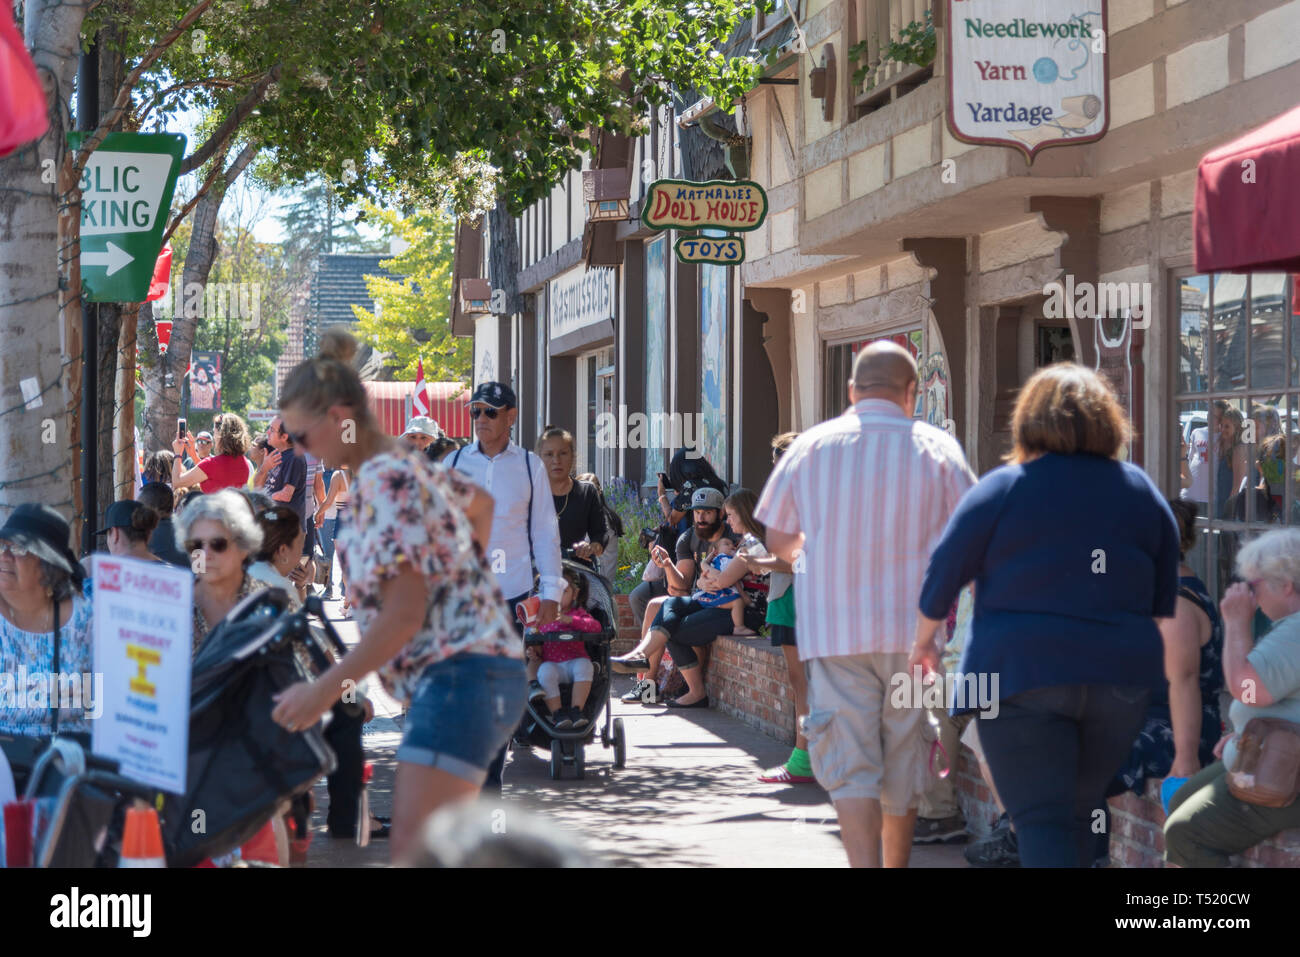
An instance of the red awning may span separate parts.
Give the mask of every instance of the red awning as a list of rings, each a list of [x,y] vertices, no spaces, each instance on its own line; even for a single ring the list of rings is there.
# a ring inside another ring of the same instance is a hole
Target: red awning
[[[1199,164],[1193,221],[1195,241],[1195,266],[1199,273],[1270,271],[1300,272],[1300,145],[1300,106],[1259,128],[1206,154]]]
[[[472,435],[468,404],[470,392],[463,384],[456,382],[426,382],[426,393],[429,399],[430,414],[446,434],[455,438],[467,438]],[[369,382],[363,383],[370,397],[370,406],[383,432],[397,437],[405,430],[411,398],[415,389],[415,382]]]

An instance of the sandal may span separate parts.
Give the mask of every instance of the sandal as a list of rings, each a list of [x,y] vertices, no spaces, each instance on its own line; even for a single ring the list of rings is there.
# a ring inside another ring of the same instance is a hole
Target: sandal
[[[746,627],[734,630],[732,633],[732,637],[742,637],[746,638],[755,637],[759,637],[759,633],[751,629]]]

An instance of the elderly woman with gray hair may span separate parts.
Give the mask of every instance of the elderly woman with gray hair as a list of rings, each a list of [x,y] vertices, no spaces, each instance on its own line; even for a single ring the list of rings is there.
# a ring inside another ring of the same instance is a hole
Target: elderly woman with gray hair
[[[248,574],[248,568],[263,542],[263,533],[246,498],[234,489],[225,489],[202,497],[184,507],[176,519],[175,535],[178,547],[188,554],[195,574],[193,625],[193,647],[195,651],[214,627],[245,597],[268,586]]]
[[[1251,718],[1268,717],[1300,724],[1300,529],[1290,528],[1269,531],[1240,549],[1236,569],[1242,581],[1229,587],[1221,601],[1224,636],[1223,662],[1226,687],[1233,699],[1228,712],[1231,729],[1213,749],[1219,759],[1188,780],[1171,799],[1165,829],[1167,861],[1186,867],[1228,867],[1230,855],[1240,853],[1285,829],[1300,827],[1300,801],[1277,809],[1243,801],[1229,793],[1228,775],[1236,762],[1239,736]],[[1251,633],[1257,607],[1274,623],[1256,643]]]
[[[69,524],[54,509],[41,505],[27,504],[16,507],[0,530],[0,674],[26,675],[25,693],[15,706],[0,707],[0,733],[36,738],[57,731],[88,732],[86,710],[98,704],[86,698],[67,702],[75,707],[59,712],[58,683],[54,682],[55,700],[50,700],[51,675],[92,675],[91,616],[90,602],[82,596],[83,573],[71,549]]]

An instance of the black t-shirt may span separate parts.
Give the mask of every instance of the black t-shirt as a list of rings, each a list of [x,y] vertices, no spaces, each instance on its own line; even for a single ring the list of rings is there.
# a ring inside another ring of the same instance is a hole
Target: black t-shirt
[[[566,549],[587,538],[593,543],[603,545],[608,529],[608,525],[597,488],[592,484],[575,480],[568,496],[553,496],[558,521],[561,547]]]
[[[281,454],[281,461],[267,480],[265,490],[268,495],[273,495],[284,487],[292,485],[294,489],[291,500],[287,504],[305,524],[306,518],[306,463],[304,458],[294,453],[293,449],[286,449]]]
[[[695,564],[694,572],[689,588],[693,591],[699,575],[705,564],[706,557],[716,544],[716,540],[711,541],[700,538],[693,527],[679,535],[676,547],[676,561],[693,560]],[[742,537],[737,535],[724,526],[722,537],[729,539],[738,546]]]
[[[160,521],[151,536],[148,547],[150,552],[169,564],[187,567],[191,565],[190,558],[176,544],[172,517],[168,516]]]

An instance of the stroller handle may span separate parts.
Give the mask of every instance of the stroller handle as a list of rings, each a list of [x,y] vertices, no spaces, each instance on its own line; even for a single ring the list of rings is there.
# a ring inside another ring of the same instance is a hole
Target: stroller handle
[[[342,641],[325,612],[323,602],[319,596],[313,595],[306,599],[303,606],[305,611],[317,618],[320,622],[335,652],[340,658],[346,655],[348,651],[347,647]]]

